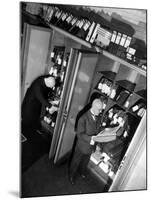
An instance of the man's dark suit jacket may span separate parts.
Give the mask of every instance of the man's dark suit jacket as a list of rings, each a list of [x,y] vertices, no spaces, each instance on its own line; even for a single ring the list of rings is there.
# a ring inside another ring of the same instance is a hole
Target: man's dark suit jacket
[[[31,127],[37,126],[35,125],[40,122],[39,121],[41,112],[41,109],[42,105],[47,106],[51,106],[51,105],[48,101],[48,93],[51,92],[51,89],[47,87],[46,86],[44,82],[44,78],[48,77],[47,75],[45,76],[41,76],[34,80],[30,87],[28,89],[24,98],[21,109],[22,120],[24,125]]]
[[[98,134],[101,129],[100,125],[101,119],[101,115],[99,116],[94,120],[92,115],[89,109],[87,112],[82,115],[79,119],[77,129],[77,145],[80,151],[84,154],[91,154],[92,150],[92,148],[90,144],[91,138],[93,136]]]

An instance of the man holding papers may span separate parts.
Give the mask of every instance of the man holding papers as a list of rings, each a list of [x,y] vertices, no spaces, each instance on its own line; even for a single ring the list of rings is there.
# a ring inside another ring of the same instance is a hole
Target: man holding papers
[[[77,174],[78,170],[83,178],[85,177],[86,168],[90,158],[90,156],[92,152],[92,145],[94,144],[96,136],[100,131],[101,129],[100,124],[101,126],[102,111],[103,107],[103,103],[100,99],[97,99],[93,100],[91,108],[81,116],[78,122],[77,131],[77,141],[75,149],[69,168],[70,180],[71,184],[74,184],[75,178]]]

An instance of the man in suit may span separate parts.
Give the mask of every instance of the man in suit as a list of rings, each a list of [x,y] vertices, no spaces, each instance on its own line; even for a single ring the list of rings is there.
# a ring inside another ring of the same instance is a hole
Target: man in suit
[[[44,75],[46,76],[41,76],[34,80],[30,87],[28,89],[25,95],[22,105],[21,109],[22,125],[22,132],[27,138],[31,136],[36,129],[39,128],[40,124],[40,117],[42,105],[50,107],[52,105],[48,100],[48,93],[51,93],[53,88],[55,85],[55,79],[54,77],[49,75]]]
[[[90,157],[93,147],[95,140],[96,135],[98,134],[101,129],[100,125],[101,121],[101,114],[103,107],[103,102],[99,99],[98,98],[94,100],[93,101],[90,109],[81,116],[78,121],[77,128],[77,139],[75,149],[69,167],[69,177],[71,184],[74,184],[77,173],[79,171],[83,179],[84,178],[86,174],[85,174]]]

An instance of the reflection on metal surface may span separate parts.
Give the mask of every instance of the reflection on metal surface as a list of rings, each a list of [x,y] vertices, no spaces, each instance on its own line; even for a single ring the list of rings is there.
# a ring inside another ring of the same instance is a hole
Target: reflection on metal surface
[[[70,123],[74,125],[75,123],[75,119],[74,118],[70,118]]]
[[[88,75],[83,72],[79,72],[79,76],[78,77],[81,82],[88,82],[90,78]]]
[[[78,111],[82,110],[83,106],[81,105],[78,106]]]
[[[83,93],[82,92],[82,88],[75,88],[75,92],[79,94]]]

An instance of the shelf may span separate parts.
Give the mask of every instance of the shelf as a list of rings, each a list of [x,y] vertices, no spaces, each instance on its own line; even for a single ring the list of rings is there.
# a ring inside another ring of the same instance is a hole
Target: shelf
[[[51,136],[53,134],[54,130],[54,128],[53,128],[43,120],[41,122],[42,130],[43,130],[50,134]]]
[[[110,100],[111,100],[115,103],[112,107],[114,108],[115,107],[118,109],[125,111],[126,111],[126,108],[123,106],[119,104],[116,104],[118,103],[114,100],[110,98]],[[110,109],[111,109],[111,108],[110,107]]]
[[[134,93],[136,94],[145,100],[144,101],[148,100],[147,99],[147,92],[144,88],[143,90],[141,90]]]
[[[131,92],[133,92],[136,85],[136,83],[133,83],[127,80],[118,80],[120,81],[116,81],[116,85],[117,84],[127,90]]]
[[[138,72],[144,76],[146,76],[146,71],[144,71],[144,70],[140,68],[135,65],[131,64],[124,60],[108,52],[104,50],[103,51],[103,55],[115,61],[119,62],[119,63],[129,67],[130,68]]]
[[[128,110],[123,106],[125,105],[118,104],[117,101],[111,98],[104,94],[100,91],[98,89],[94,88],[93,90],[97,92],[101,95],[105,97],[106,98],[110,99],[110,100],[116,104],[113,104],[120,108],[124,111]]]
[[[112,178],[107,175],[100,167],[96,165],[90,160],[89,165],[88,163],[88,168],[92,173],[93,174],[97,177],[98,177],[99,181],[100,180],[105,184],[107,184],[109,181],[109,179],[111,183],[112,179]]]
[[[92,48],[92,45],[88,42],[87,42],[82,39],[78,38],[78,37],[73,35],[70,33],[55,26],[51,24],[47,23],[48,26],[58,32],[70,38],[71,39],[72,39],[87,47],[90,48]]]
[[[114,81],[115,77],[116,77],[116,73],[111,71],[99,71],[96,73],[101,73],[102,74],[108,79],[112,81]]]
[[[72,35],[72,34],[53,25],[48,23],[49,22],[45,22],[47,25],[48,26],[58,32],[64,35],[85,46],[92,49],[93,48],[94,48],[96,52],[102,53],[103,55],[115,61],[119,62],[119,63],[129,67],[130,68],[138,72],[144,76],[146,76],[146,71],[144,71],[144,70],[140,68],[135,65],[131,64],[124,60],[110,53],[105,50],[101,49],[102,48],[95,46],[97,45],[93,45],[86,41],[77,37],[77,36]]]
[[[98,92],[98,93],[106,98],[110,98],[99,90],[99,89],[96,88],[92,89],[96,92]]]
[[[137,121],[139,121],[143,118],[137,115],[133,112],[132,112],[130,108],[126,113],[129,115],[133,116]]]
[[[116,105],[124,111],[126,111],[126,107],[125,109],[124,105],[118,104],[116,100],[112,99],[109,97],[110,99],[111,100],[115,103],[114,106]]]
[[[126,112],[130,114],[138,120],[139,120],[139,121],[143,118],[137,115],[133,112],[132,113],[131,109],[130,109]]]

